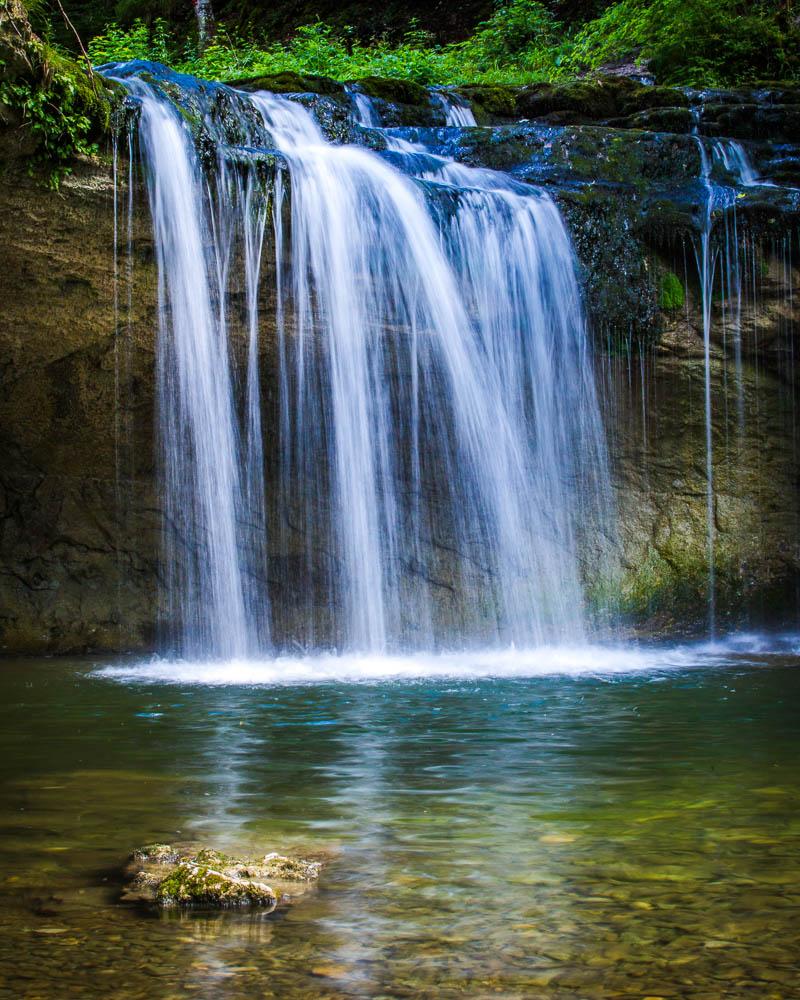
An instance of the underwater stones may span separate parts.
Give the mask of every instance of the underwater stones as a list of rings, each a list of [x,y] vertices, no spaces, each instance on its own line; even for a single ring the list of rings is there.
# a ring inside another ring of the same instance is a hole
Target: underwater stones
[[[240,859],[209,848],[199,849],[189,845],[152,844],[135,850],[126,868],[128,880],[123,897],[127,901],[151,903],[161,908],[234,909],[239,908],[256,908],[272,910],[281,902],[303,894],[319,878],[321,863],[271,853],[257,859]]]
[[[318,878],[321,870],[321,862],[311,862],[299,859],[282,856],[276,853],[272,853],[265,856],[262,863],[262,867],[271,877],[294,881],[309,881]]]

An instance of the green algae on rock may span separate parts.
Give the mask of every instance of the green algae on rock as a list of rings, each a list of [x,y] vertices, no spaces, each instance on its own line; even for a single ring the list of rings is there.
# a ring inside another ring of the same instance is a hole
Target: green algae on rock
[[[129,879],[123,897],[126,901],[147,902],[162,908],[232,909],[239,908],[261,908],[271,912],[281,902],[286,902],[306,892],[318,878],[322,863],[283,856],[274,852],[257,859],[236,858],[210,848],[197,849],[190,845],[150,844],[135,850],[125,871]]]
[[[281,897],[267,884],[224,874],[212,868],[184,861],[159,883],[155,890],[155,902],[161,906],[196,907],[202,908],[221,909],[241,907],[266,907],[273,910]]]

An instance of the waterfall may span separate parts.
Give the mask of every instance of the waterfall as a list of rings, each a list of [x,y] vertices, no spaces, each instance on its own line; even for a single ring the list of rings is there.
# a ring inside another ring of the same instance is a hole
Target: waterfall
[[[748,269],[746,243],[743,262],[736,206],[740,188],[773,187],[773,182],[763,179],[753,165],[743,145],[731,139],[709,139],[710,153],[703,138],[694,134],[700,160],[700,180],[702,188],[700,230],[695,249],[701,296],[704,363],[704,398],[709,632],[713,636],[716,624],[716,546],[711,368],[711,337],[713,305],[716,281],[721,316],[722,348],[727,353],[729,336],[732,341],[736,398],[737,434],[740,443],[744,435],[745,413],[742,342],[742,313],[745,279]],[[717,209],[722,216],[722,238],[714,244],[714,214]],[[750,270],[755,264],[754,256],[749,263]],[[751,304],[755,306],[755,286]]]
[[[473,127],[477,124],[473,113],[468,103],[459,95],[452,92],[437,91],[436,95],[444,111],[446,126]]]
[[[235,657],[255,652],[263,643],[268,613],[267,596],[255,586],[249,567],[264,545],[263,532],[246,530],[246,525],[264,524],[260,416],[254,357],[251,353],[246,427],[239,427],[227,339],[226,278],[234,220],[241,211],[245,236],[248,294],[254,296],[263,221],[252,217],[253,181],[249,177],[245,191],[232,191],[230,180],[221,171],[218,192],[224,200],[216,220],[207,201],[206,184],[193,143],[180,114],[154,87],[133,75],[123,81],[140,106],[138,137],[145,168],[158,267],[159,329],[157,366],[160,455],[163,487],[167,620],[180,630],[180,649],[185,653]],[[257,322],[251,314],[250,325],[255,338]]]
[[[358,124],[368,127],[381,127],[381,119],[374,102],[374,100],[359,90],[353,85],[346,85],[345,90],[351,99]]]
[[[746,151],[740,142],[732,140],[715,140],[712,145],[712,154],[715,160],[719,161],[727,172],[735,177],[738,183],[747,188],[761,184],[770,184],[761,180],[758,172],[753,166]]]
[[[133,66],[106,70],[122,79],[140,110],[138,130],[156,241],[160,293],[159,382],[169,616],[182,623],[182,649],[213,657],[241,657],[268,651],[271,591],[279,647],[330,645],[364,651],[583,641],[589,621],[582,589],[581,553],[588,539],[597,565],[610,522],[610,492],[602,426],[571,246],[558,210],[546,193],[491,171],[466,168],[394,138],[385,154],[328,141],[306,106],[272,94],[244,95],[215,84],[211,98],[195,88],[190,98],[216,143],[216,157],[200,159],[184,117],[157,83],[144,83]],[[275,422],[264,425],[263,353],[270,337],[278,365]],[[212,110],[221,94],[236,111],[237,151],[219,131]],[[280,154],[269,186],[250,158],[254,151]],[[246,319],[235,337],[231,285],[244,287]],[[266,259],[275,261],[269,294],[264,290]],[[275,469],[265,486],[264,463]]]

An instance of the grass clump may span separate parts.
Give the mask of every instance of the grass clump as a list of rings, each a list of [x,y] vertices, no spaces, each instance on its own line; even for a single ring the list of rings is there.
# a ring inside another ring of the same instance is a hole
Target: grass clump
[[[75,157],[93,155],[98,152],[93,136],[109,124],[110,103],[106,94],[94,90],[78,65],[46,45],[40,44],[33,49],[35,76],[12,75],[0,81],[0,104],[4,109],[3,117],[6,123],[16,127],[25,136],[28,172],[32,175],[43,174],[49,187],[57,191],[65,176],[70,174]]]

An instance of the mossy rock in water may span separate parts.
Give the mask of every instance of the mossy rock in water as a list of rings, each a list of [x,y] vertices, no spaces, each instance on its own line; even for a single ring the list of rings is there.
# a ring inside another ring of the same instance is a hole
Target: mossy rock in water
[[[155,891],[155,902],[164,907],[192,907],[214,909],[221,909],[245,907],[265,907],[273,910],[279,901],[279,895],[267,884],[227,875],[213,868],[184,861],[159,883]]]
[[[471,85],[457,88],[456,92],[468,101],[478,124],[491,124],[499,120],[504,121],[510,121],[517,117],[517,95],[519,88],[510,86],[498,85]]]
[[[230,86],[248,91],[268,91],[274,93],[312,93],[330,96],[341,95],[344,91],[343,85],[329,78],[310,74],[301,74],[287,71],[280,73],[240,79],[227,83]]]
[[[256,859],[240,859],[210,848],[198,849],[190,845],[151,844],[133,851],[126,872],[129,878],[123,898],[127,901],[151,903],[164,908],[179,907],[209,909],[224,909],[254,907],[271,910],[281,902],[286,902],[307,891],[318,879],[322,867],[320,862],[287,857],[273,852]]]
[[[691,112],[688,108],[678,107],[666,107],[662,108],[647,109],[633,114],[626,118],[612,121],[611,124],[630,129],[683,134],[690,133],[694,124]]]
[[[624,77],[599,77],[592,79],[575,80],[557,84],[546,83],[530,85],[519,90],[516,98],[517,114],[530,118],[543,118],[565,124],[595,123],[624,118],[639,113],[659,109],[688,107],[688,97],[679,90],[663,87],[650,87]]]
[[[137,849],[132,854],[132,862],[163,864],[176,863],[179,861],[179,853],[169,844],[154,843]]]
[[[408,80],[400,80],[369,76],[357,81],[362,90],[367,96],[378,98],[391,103],[426,106],[430,104],[430,96],[426,88],[419,84]]]

